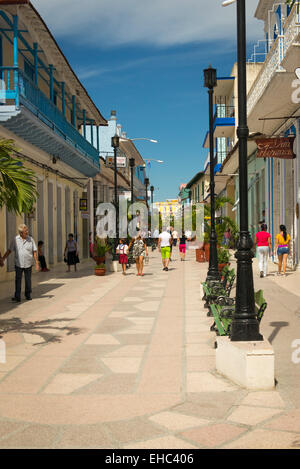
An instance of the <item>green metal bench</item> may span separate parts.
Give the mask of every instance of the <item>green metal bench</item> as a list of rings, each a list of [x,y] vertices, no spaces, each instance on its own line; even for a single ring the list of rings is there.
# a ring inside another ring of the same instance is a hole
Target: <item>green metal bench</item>
[[[219,282],[216,284],[209,285],[207,282],[203,282],[202,284],[204,295],[202,299],[205,303],[204,307],[209,308],[210,304],[215,302],[217,298],[222,296],[229,297],[236,277],[234,269],[230,270],[225,267],[220,275],[223,276],[223,281]]]
[[[229,305],[230,301],[227,302],[227,305],[222,304],[224,300],[224,297],[221,297],[221,302],[219,298],[219,303],[214,303],[210,304],[210,309],[212,314],[214,318],[214,322],[210,329],[212,331],[216,331],[217,335],[222,336],[230,336],[230,331],[234,313],[235,306],[233,298],[227,298],[233,303]],[[263,292],[264,291],[260,290],[254,293],[255,303],[255,310],[258,321],[260,322],[262,318],[267,307],[267,304],[263,296]]]

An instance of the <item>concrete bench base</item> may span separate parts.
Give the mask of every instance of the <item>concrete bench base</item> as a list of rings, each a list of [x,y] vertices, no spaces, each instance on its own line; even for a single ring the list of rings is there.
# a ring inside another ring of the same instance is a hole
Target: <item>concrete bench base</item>
[[[257,390],[262,390],[273,389],[275,385],[274,367],[275,363],[274,351],[270,343],[266,340],[255,342],[231,342],[230,337],[217,337],[216,362],[216,368],[218,372],[237,384],[248,389]]]

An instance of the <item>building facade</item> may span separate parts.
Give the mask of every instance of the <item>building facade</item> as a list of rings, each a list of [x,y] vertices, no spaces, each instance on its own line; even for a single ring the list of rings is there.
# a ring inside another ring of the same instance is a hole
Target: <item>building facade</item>
[[[25,222],[29,227],[30,233],[36,241],[43,240],[45,255],[50,267],[62,262],[66,240],[69,233],[73,233],[78,242],[81,257],[88,257],[89,220],[81,215],[80,206],[80,199],[88,199],[91,195],[88,182],[100,172],[99,151],[89,143],[81,129],[85,129],[87,120],[92,121],[98,129],[107,123],[70,66],[44,21],[29,0],[4,1],[0,0],[0,70],[2,86],[0,92],[0,138],[13,140],[17,149],[16,156],[20,158],[24,165],[35,172],[37,180],[38,199],[32,214],[17,217],[5,209],[0,211],[0,252],[4,252],[17,232],[18,225]],[[10,255],[5,269],[0,269],[0,280],[7,280],[11,278],[14,267],[14,258]]]
[[[295,72],[299,65],[299,45],[300,23],[299,2],[295,2],[292,9],[284,1],[260,0],[254,17],[263,22],[265,36],[261,42],[264,46],[263,59],[259,72],[248,94],[248,123],[250,130],[254,133],[259,133],[264,137],[270,138],[271,146],[275,139],[294,138],[294,157],[288,156],[283,157],[279,151],[275,151],[272,157],[265,158],[265,218],[273,239],[279,231],[279,224],[285,224],[292,238],[291,246],[292,251],[288,261],[291,268],[296,268],[299,264],[300,242],[299,232],[300,228],[299,219],[300,186],[299,143],[299,120],[296,116],[300,101],[300,78]]]

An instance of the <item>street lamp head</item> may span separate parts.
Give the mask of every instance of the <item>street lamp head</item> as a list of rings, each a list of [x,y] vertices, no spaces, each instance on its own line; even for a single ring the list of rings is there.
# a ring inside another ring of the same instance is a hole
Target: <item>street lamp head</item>
[[[236,2],[236,0],[226,0],[222,2],[222,6],[225,7],[230,5]]]
[[[145,186],[148,186],[150,181],[149,182],[149,178],[145,178],[144,180]]]
[[[129,160],[129,164],[131,168],[134,168],[135,166],[135,159],[134,158],[130,158]]]
[[[215,87],[217,84],[217,70],[211,67],[211,65],[210,64],[209,68],[204,70],[204,86],[211,89]]]
[[[120,139],[118,135],[114,135],[111,139],[111,146],[114,148],[119,148],[119,141]]]
[[[151,186],[150,189],[151,192],[154,192],[154,186]]]

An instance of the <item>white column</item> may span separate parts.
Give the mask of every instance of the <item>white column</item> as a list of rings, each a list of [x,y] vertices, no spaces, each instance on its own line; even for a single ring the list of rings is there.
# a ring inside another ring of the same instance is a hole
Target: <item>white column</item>
[[[89,219],[90,220],[89,227],[89,232],[93,233],[92,234],[92,242],[94,242],[94,203],[93,184],[93,179],[91,178],[89,178],[88,191],[88,195]]]

